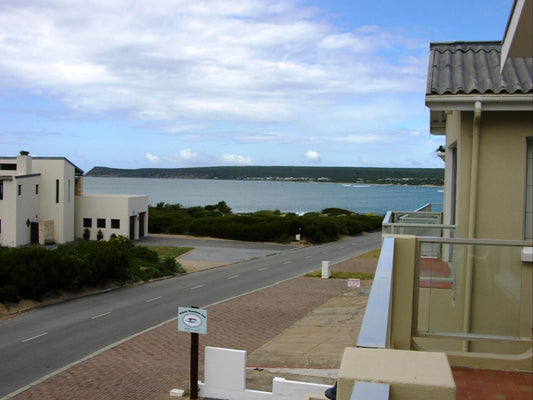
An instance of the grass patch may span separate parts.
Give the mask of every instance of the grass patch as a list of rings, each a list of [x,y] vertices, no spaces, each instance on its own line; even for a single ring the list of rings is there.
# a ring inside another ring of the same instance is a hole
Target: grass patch
[[[374,280],[374,274],[372,273],[345,272],[339,271],[332,271],[331,274],[330,279],[351,279],[370,280]],[[308,273],[304,275],[306,277],[321,278],[321,270],[317,270]]]
[[[178,257],[194,249],[190,247],[182,247],[160,246],[147,246],[150,250],[155,251],[161,259],[162,258],[169,257],[174,258]]]
[[[360,255],[355,258],[373,258],[377,259],[379,258],[381,249],[379,248],[377,249],[375,249],[368,252]]]

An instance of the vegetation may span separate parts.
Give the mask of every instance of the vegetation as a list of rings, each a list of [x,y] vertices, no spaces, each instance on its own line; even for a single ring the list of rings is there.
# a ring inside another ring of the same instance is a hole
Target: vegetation
[[[371,273],[348,272],[340,271],[332,271],[329,279],[352,279],[369,280],[373,280],[375,274]],[[306,277],[321,278],[322,274],[321,270],[316,270],[303,275]]]
[[[156,252],[144,246],[135,246],[126,238],[120,236],[109,241],[86,241],[58,246],[54,251],[39,247],[0,248],[0,303],[17,302],[20,298],[41,301],[44,296],[56,294],[62,291],[78,291],[84,288],[95,287],[111,282],[122,283],[168,276],[184,271],[173,257],[160,258]]]
[[[372,214],[357,214],[347,210],[332,208],[299,216],[293,213],[283,214],[277,210],[273,211],[264,210],[248,214],[232,214],[230,209],[225,202],[221,201],[217,205],[185,208],[178,204],[171,205],[160,202],[156,207],[149,207],[149,231],[153,233],[184,234],[239,240],[265,242],[278,242],[283,243],[293,241],[297,234],[301,235],[301,239],[313,243],[322,243],[336,240],[343,235],[355,235],[364,232],[374,231],[380,228],[382,217]]]
[[[85,176],[106,177],[133,177],[156,178],[208,179],[243,180],[279,180],[304,181],[385,184],[420,185],[433,185],[442,186],[444,182],[444,169],[440,168],[378,168],[356,167],[309,167],[287,166],[236,166],[214,167],[184,168],[175,168],[171,169],[159,168],[121,169],[97,166],[91,169]]]
[[[343,271],[331,271],[330,279],[352,279],[369,280],[373,280],[375,274],[373,273],[347,272]],[[381,249],[375,249],[355,257],[358,258],[370,258],[377,259],[379,258]],[[316,270],[303,275],[307,277],[321,278],[322,274],[322,270]]]

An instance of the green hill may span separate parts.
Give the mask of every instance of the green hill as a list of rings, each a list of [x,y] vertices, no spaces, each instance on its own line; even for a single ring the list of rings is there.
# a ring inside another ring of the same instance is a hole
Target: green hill
[[[279,180],[329,182],[356,183],[391,184],[422,185],[435,185],[442,186],[444,179],[444,169],[436,168],[378,168],[356,167],[312,167],[290,166],[239,166],[184,168],[156,168],[122,169],[96,166],[85,175],[93,177],[132,177],[155,178],[194,179],[252,180]]]

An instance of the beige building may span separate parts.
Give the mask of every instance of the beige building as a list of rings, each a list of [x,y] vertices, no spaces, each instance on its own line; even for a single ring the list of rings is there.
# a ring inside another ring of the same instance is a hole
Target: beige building
[[[14,247],[34,243],[46,244],[70,242],[78,238],[97,239],[108,239],[113,235],[122,235],[134,240],[146,235],[148,223],[148,196],[120,195],[83,195],[83,171],[64,157],[31,157],[28,152],[22,152],[18,157],[0,157],[0,246]]]
[[[356,348],[346,348],[339,373],[337,400],[347,400],[385,385],[387,394],[382,397],[370,396],[365,398],[396,399],[454,399],[456,391],[450,367],[532,372],[533,368],[533,6],[533,0],[515,0],[502,41],[431,43],[427,81],[426,104],[430,111],[431,134],[446,135],[446,146],[438,151],[445,163],[445,185],[442,211],[430,203],[415,211],[389,211],[383,222],[384,242]],[[433,376],[424,376],[427,371],[435,372]],[[359,383],[369,384],[359,389]]]

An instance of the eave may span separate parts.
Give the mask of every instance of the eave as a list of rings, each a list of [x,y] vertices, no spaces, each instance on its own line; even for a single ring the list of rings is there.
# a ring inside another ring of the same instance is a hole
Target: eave
[[[479,101],[483,104],[483,111],[533,111],[533,93],[527,94],[483,94],[461,95],[456,94],[452,95],[426,95],[425,100],[426,106],[432,111],[473,111],[475,103]]]

